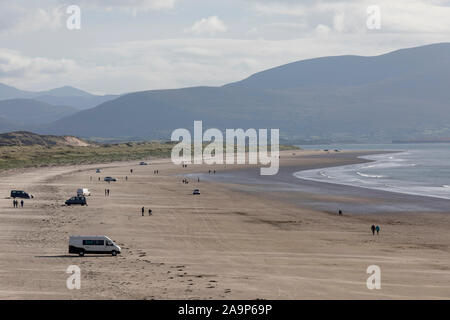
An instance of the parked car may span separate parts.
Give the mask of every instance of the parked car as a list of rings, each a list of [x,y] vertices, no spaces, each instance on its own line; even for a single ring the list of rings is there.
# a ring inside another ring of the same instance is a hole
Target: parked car
[[[140,162],[139,165],[148,165],[148,163],[144,162]]]
[[[194,189],[193,194],[194,195],[200,195],[200,193],[199,189]]]
[[[83,205],[81,206],[87,205],[86,198],[83,196],[75,196],[77,197],[73,197],[65,201],[65,203],[67,206],[74,205]]]
[[[101,173],[101,170],[100,169],[96,169],[96,173]]]
[[[10,194],[11,197],[14,198],[20,198],[29,199],[33,198],[33,196],[23,191],[17,190],[12,190]]]
[[[105,176],[104,181],[109,182],[116,182],[117,180],[115,178],[111,177],[106,177]]]
[[[100,254],[110,254],[114,256],[121,253],[121,247],[114,243],[109,237],[105,236],[70,236],[69,241],[69,254],[78,254],[79,256],[83,256],[87,253]]]

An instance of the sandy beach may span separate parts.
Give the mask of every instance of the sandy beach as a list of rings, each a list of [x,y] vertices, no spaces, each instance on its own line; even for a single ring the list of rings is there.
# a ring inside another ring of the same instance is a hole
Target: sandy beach
[[[139,166],[138,162],[12,170],[0,174],[0,234],[2,242],[0,253],[0,299],[450,299],[450,208],[448,201],[304,181],[292,177],[292,171],[361,162],[356,156],[369,153],[347,152],[329,154],[318,151],[282,151],[280,174],[264,182],[246,167],[193,165],[186,168],[175,166],[168,160],[150,160],[149,166]],[[69,235],[108,235],[124,249],[118,257],[94,255],[82,257],[68,254],[68,239]],[[370,264],[381,267],[381,290],[370,290],[366,288],[367,268]],[[65,206],[64,202],[83,186],[91,191],[87,207]],[[81,268],[81,290],[66,289],[67,269],[72,264]],[[25,201],[25,208],[13,208],[9,193],[11,189],[24,190],[34,195],[34,199]],[[369,229],[373,223],[381,226],[380,236],[373,236]],[[153,211],[153,216],[141,216],[141,206]],[[119,181],[109,184],[103,181],[104,176],[114,176]],[[217,170],[216,177],[208,178],[208,170]],[[191,195],[194,188],[200,189],[201,195]],[[185,175],[189,177],[189,184],[181,183]],[[336,215],[339,208],[344,210],[344,216]],[[111,189],[110,197],[105,197],[105,189]],[[94,173],[98,167],[102,173]]]

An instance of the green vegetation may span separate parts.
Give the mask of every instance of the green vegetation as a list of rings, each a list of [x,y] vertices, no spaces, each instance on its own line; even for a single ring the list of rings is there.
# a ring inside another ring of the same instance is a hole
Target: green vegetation
[[[18,168],[84,164],[105,163],[119,161],[140,160],[152,158],[170,158],[172,149],[176,142],[132,142],[109,144],[92,143],[75,137],[65,136],[45,136],[27,132],[12,132],[14,133],[0,134],[0,170]],[[279,150],[295,150],[300,148],[293,146],[280,145]],[[204,143],[205,148],[209,143]]]
[[[59,165],[90,164],[91,163],[106,163],[116,161],[121,161],[147,159],[150,157],[159,158],[171,157],[170,156],[173,143],[145,142],[131,143],[112,144],[81,146],[51,146],[49,147],[37,145],[29,146],[6,146],[0,147],[0,170],[16,168],[37,167]]]

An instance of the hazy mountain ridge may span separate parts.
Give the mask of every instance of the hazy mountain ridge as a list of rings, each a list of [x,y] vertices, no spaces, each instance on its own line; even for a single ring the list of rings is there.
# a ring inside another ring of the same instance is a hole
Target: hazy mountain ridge
[[[450,118],[449,111],[450,91],[447,87],[450,82],[450,43],[446,43],[401,50],[374,57],[344,56],[319,58],[295,62],[255,74],[246,79],[220,87],[198,87],[178,89],[145,91],[124,95],[114,100],[105,102],[94,108],[65,117],[41,128],[39,132],[55,134],[68,134],[86,137],[118,137],[129,136],[147,138],[170,139],[170,133],[178,127],[191,128],[194,120],[203,120],[205,128],[279,128],[281,137],[287,140],[293,140],[380,141],[441,136],[450,136]]]
[[[0,100],[0,117],[2,117],[12,124],[17,128],[42,125],[59,119],[66,116],[76,113],[78,110],[74,108],[66,106],[56,106],[30,99],[11,99],[9,100]]]
[[[54,105],[62,105],[72,107],[81,110],[94,107],[102,103],[119,97],[119,95],[94,95],[85,91],[70,86],[66,86],[45,91],[35,92],[22,90],[0,83],[0,100],[23,99],[32,99]]]

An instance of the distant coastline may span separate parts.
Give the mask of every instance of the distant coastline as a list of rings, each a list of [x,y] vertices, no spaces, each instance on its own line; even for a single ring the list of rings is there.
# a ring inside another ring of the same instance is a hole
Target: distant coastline
[[[394,140],[393,139],[392,144],[411,144],[430,143],[450,143],[450,138],[438,138],[434,139],[428,139],[410,140]]]

